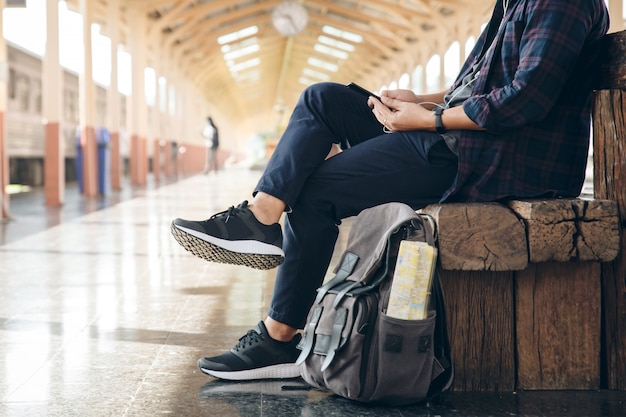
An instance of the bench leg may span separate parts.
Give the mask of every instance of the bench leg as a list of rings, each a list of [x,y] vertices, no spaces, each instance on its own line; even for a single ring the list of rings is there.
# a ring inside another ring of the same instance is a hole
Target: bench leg
[[[615,390],[626,390],[626,278],[626,257],[623,255],[614,262],[602,264],[604,324],[604,338],[606,357],[605,371],[607,378],[607,388]],[[626,248],[626,234],[622,232],[621,242],[621,248]]]
[[[600,388],[601,292],[600,263],[552,263],[530,264],[527,270],[516,272],[516,321],[518,368],[518,389],[535,390],[557,390],[568,389],[595,390]]]
[[[515,388],[514,331],[513,272],[465,271],[439,271],[446,300],[448,324],[455,370],[454,391],[511,391]]]

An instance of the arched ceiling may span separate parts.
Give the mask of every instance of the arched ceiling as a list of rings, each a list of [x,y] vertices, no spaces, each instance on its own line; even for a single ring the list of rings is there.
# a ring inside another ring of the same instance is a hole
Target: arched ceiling
[[[275,125],[281,113],[287,116],[306,83],[327,80],[345,83],[353,81],[373,90],[399,77],[410,68],[427,61],[432,54],[444,52],[452,42],[478,33],[481,24],[488,20],[494,0],[299,0],[308,12],[308,22],[303,31],[292,37],[282,36],[272,25],[272,12],[282,0],[119,0],[122,44],[127,44],[128,26],[133,24],[130,12],[133,8],[139,10],[139,16],[148,20],[146,35],[149,65],[157,69],[169,65],[176,75],[190,80],[195,90],[203,96],[211,109],[232,120],[252,120],[256,123],[272,121]],[[109,0],[91,0],[94,21],[100,24],[105,35],[108,29]],[[252,27],[257,28],[237,40],[221,45],[222,37]],[[321,68],[311,63],[311,58],[334,66],[336,70]],[[346,39],[330,27],[355,35],[362,40]],[[231,59],[224,51],[249,52]],[[328,46],[338,52],[339,56],[328,55]],[[79,0],[68,2],[77,8]],[[339,45],[328,45],[334,41],[343,42]]]

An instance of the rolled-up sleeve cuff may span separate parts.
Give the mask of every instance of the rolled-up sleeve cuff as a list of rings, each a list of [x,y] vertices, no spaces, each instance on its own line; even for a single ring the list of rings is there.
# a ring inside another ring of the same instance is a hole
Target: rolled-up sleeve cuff
[[[464,102],[463,106],[465,114],[476,124],[490,132],[494,133],[498,133],[498,127],[491,115],[491,111],[487,98],[480,96],[475,97],[471,97]]]

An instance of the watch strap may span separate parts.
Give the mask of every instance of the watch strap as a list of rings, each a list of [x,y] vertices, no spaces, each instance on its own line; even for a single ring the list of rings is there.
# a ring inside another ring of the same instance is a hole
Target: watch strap
[[[446,132],[446,130],[443,124],[442,120],[442,116],[444,109],[443,107],[437,107],[434,112],[435,122],[435,126],[437,133],[442,134]]]

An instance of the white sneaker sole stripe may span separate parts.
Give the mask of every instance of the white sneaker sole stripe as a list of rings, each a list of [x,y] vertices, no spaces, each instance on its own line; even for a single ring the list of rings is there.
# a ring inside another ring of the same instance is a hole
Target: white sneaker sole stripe
[[[232,252],[243,253],[266,255],[273,255],[284,256],[283,250],[273,245],[253,240],[245,240],[231,241],[218,238],[181,226],[175,224],[174,226],[182,231],[214,245],[223,248]]]
[[[265,270],[272,269],[280,265],[284,260],[284,256],[278,255],[268,255],[233,252],[213,244],[191,234],[172,225],[171,230],[173,236],[178,243],[186,250],[194,255],[211,262],[215,262],[236,265],[241,265],[256,269]]]
[[[203,373],[222,379],[242,381],[243,380],[268,379],[279,379],[296,378],[301,376],[300,369],[296,364],[280,364],[256,369],[237,371],[217,371],[204,368],[200,368]]]

